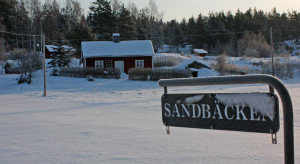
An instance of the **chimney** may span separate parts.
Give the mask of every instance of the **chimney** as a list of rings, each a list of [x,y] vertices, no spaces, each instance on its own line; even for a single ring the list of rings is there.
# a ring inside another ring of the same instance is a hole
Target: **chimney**
[[[113,33],[112,38],[113,38],[113,42],[118,43],[120,42],[120,34],[118,33]]]

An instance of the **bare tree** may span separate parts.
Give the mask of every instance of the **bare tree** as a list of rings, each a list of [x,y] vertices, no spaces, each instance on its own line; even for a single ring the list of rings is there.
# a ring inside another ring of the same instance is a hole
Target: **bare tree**
[[[40,33],[41,27],[40,29],[41,17],[41,4],[40,0],[27,0],[27,3],[25,4],[29,5],[27,7],[29,11],[29,16],[31,24],[30,29],[30,34],[33,35],[39,35]],[[30,48],[33,48],[35,51],[36,49],[37,42],[36,37],[33,36],[32,38],[32,42],[31,43],[30,41]],[[32,43],[32,45],[31,44]]]
[[[110,2],[112,10],[113,13],[116,14],[118,13],[121,7],[121,3],[120,0],[110,0]]]
[[[83,11],[80,4],[77,0],[66,0],[65,3],[65,7],[63,7],[61,11],[62,11],[62,16],[63,14],[64,21],[66,28],[67,32],[68,30],[69,32],[76,23],[81,21],[83,13]]]
[[[261,33],[257,34],[246,32],[242,39],[241,38],[238,42],[238,48],[239,56],[258,57],[269,57],[270,53],[270,46],[267,42],[263,35]]]
[[[23,49],[15,49],[9,57],[9,59],[14,60],[16,63],[16,69],[18,69],[21,74],[21,75],[18,82],[19,84],[22,83],[27,82],[29,85],[31,82],[31,73],[42,68],[42,61],[40,55],[36,52],[31,51],[27,51]]]

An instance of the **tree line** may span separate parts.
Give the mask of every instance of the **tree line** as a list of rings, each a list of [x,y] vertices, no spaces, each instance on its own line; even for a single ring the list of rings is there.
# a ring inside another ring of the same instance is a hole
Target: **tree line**
[[[91,5],[87,14],[84,13],[80,3],[76,0],[65,0],[64,6],[60,6],[56,0],[47,1],[43,4],[38,0],[0,0],[0,51],[9,51],[16,48],[39,50],[40,34],[45,32],[46,38],[46,44],[63,44],[71,46],[79,51],[76,57],[80,57],[80,51],[81,41],[106,40],[111,40],[112,33],[121,33],[121,40],[152,40],[155,51],[165,44],[177,49],[190,45],[194,48],[203,48],[217,55],[223,53],[233,56],[242,55],[248,48],[247,53],[258,53],[246,45],[258,39],[259,43],[251,43],[258,45],[268,45],[269,28],[273,27],[273,39],[276,44],[288,39],[298,39],[300,32],[300,13],[296,11],[289,11],[280,13],[274,8],[269,13],[255,8],[250,8],[244,12],[238,10],[234,12],[230,11],[210,12],[207,16],[200,14],[196,17],[192,17],[179,21],[175,19],[168,21],[163,21],[163,13],[158,10],[158,7],[154,0],[150,0],[147,6],[139,10],[132,1],[125,6],[120,0],[95,0]],[[26,35],[17,35],[13,33],[21,33]]]

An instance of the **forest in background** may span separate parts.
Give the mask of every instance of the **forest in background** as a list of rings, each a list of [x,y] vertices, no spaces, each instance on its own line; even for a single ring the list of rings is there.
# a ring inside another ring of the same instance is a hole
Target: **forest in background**
[[[146,7],[139,10],[132,1],[126,5],[119,0],[95,0],[86,15],[80,4],[77,0],[66,0],[63,6],[60,6],[56,0],[47,1],[43,4],[38,0],[0,0],[0,54],[18,48],[30,50],[40,50],[41,33],[45,33],[46,39],[46,44],[54,45],[63,44],[71,46],[77,50],[77,57],[80,57],[80,47],[81,41],[110,40],[112,33],[120,33],[122,40],[152,40],[154,48],[156,51],[163,45],[168,45],[176,49],[190,45],[194,48],[203,48],[216,55],[222,54],[226,54],[230,56],[243,56],[249,54],[253,56],[265,57],[269,55],[270,43],[270,26],[273,30],[274,49],[282,49],[281,44],[284,40],[297,39],[300,33],[300,13],[296,11],[289,11],[282,13],[277,12],[275,7],[271,11],[267,12],[254,8],[250,8],[244,12],[239,10],[235,11],[229,11],[211,12],[206,15],[200,14],[196,17],[192,17],[180,20],[163,21],[163,12],[160,12],[154,0],[150,0]],[[255,45],[259,47],[254,49]]]

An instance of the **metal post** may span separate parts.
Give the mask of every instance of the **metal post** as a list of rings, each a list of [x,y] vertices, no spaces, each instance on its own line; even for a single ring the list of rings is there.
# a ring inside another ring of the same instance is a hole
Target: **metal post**
[[[284,132],[284,148],[285,164],[294,164],[294,138],[293,115],[293,110],[292,101],[288,91],[284,85],[280,80],[275,77],[268,75],[248,75],[246,76],[239,76],[217,77],[198,78],[184,79],[180,79],[160,80],[158,83],[160,87],[165,87],[186,86],[190,86],[213,85],[222,85],[245,84],[266,84],[270,86],[275,89],[278,93],[282,101],[283,110]]]

